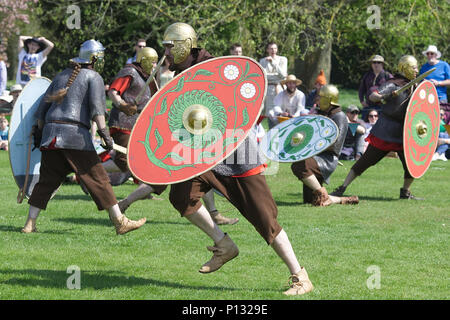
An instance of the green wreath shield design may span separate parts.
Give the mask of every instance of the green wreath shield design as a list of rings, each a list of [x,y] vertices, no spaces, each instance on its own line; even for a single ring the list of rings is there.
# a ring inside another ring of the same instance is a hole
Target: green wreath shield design
[[[193,90],[185,93],[174,100],[168,114],[168,124],[170,129],[174,135],[174,138],[184,145],[194,149],[200,149],[208,147],[221,139],[225,133],[227,118],[226,111],[221,101],[216,97],[210,93],[202,90]],[[206,132],[201,135],[194,135],[184,128],[182,119],[184,111],[190,106],[195,105],[196,104],[202,105],[207,108],[208,108],[212,116],[212,125]]]

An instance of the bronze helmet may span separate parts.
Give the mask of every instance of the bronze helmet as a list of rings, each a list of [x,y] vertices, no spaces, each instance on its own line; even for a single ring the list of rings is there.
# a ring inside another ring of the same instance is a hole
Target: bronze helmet
[[[175,64],[178,64],[186,60],[190,53],[192,48],[197,48],[197,36],[195,31],[190,25],[185,23],[178,22],[172,24],[168,26],[164,34],[162,43],[165,45],[172,45],[171,53],[173,54]]]
[[[138,51],[136,58],[136,62],[140,63],[144,71],[149,75],[152,71],[154,63],[157,63],[158,58],[158,54],[157,53],[153,48],[149,47],[145,47]]]
[[[398,69],[398,72],[409,80],[415,79],[418,72],[418,63],[415,57],[411,55],[405,55],[400,58],[397,69]]]
[[[330,107],[332,105],[339,106],[338,102],[339,96],[339,91],[336,86],[332,85],[333,84],[329,84],[322,87],[319,92],[319,106],[322,111],[327,111]]]

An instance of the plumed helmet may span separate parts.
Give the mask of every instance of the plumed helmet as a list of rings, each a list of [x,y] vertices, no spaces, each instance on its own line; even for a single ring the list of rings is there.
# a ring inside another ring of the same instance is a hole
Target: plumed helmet
[[[104,53],[105,49],[101,43],[96,40],[92,39],[86,41],[81,45],[78,57],[71,59],[71,61],[82,64],[89,64],[94,63],[94,68],[99,72],[103,68],[104,62]]]
[[[174,57],[174,63],[177,64],[183,62],[188,56],[192,48],[197,48],[197,36],[195,30],[189,24],[178,22],[176,22],[167,27],[163,37],[162,45],[172,45],[173,47],[171,51]]]
[[[324,86],[320,89],[319,94],[320,99],[319,106],[322,111],[325,111],[329,109],[331,105],[339,106],[338,102],[339,98],[339,91],[336,86],[329,84]]]
[[[138,51],[136,58],[136,62],[140,63],[145,72],[146,72],[150,74],[153,68],[153,64],[157,62],[158,58],[158,54],[157,53],[153,48],[149,47],[145,47]]]
[[[397,69],[399,73],[408,79],[411,80],[415,78],[418,71],[418,63],[415,57],[411,55],[405,55],[400,58]]]

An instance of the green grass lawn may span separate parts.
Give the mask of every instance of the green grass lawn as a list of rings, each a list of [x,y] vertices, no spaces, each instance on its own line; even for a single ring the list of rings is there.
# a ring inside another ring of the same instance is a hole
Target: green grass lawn
[[[241,218],[235,226],[222,226],[240,248],[240,255],[213,274],[201,274],[196,270],[212,256],[205,246],[213,244],[203,233],[179,215],[170,205],[167,191],[162,195],[163,201],[146,200],[135,203],[126,213],[132,219],[147,217],[148,221],[142,228],[123,236],[117,236],[105,210],[98,212],[93,201],[76,185],[63,185],[38,220],[38,233],[30,234],[19,233],[26,219],[28,208],[27,202],[16,204],[17,188],[10,170],[7,152],[0,152],[0,192],[3,206],[0,215],[0,299],[285,299],[449,299],[449,218],[450,162],[433,162],[428,172],[413,184],[412,193],[427,199],[420,202],[398,199],[403,174],[400,160],[386,158],[358,179],[347,189],[347,193],[359,195],[361,202],[358,206],[340,206],[317,208],[302,204],[301,185],[291,173],[289,165],[281,165],[276,175],[266,176],[279,210],[279,221],[288,234],[300,263],[307,268],[316,290],[304,296],[287,298],[282,293],[289,275],[287,268],[247,221],[223,198],[216,196],[217,207],[228,216]],[[81,273],[81,290],[68,290],[67,281],[72,274],[67,272],[69,266],[77,266]],[[352,163],[344,161],[333,175],[328,190],[332,190],[342,182]],[[123,198],[136,187],[130,182],[113,188],[118,198]],[[379,271],[380,287],[369,289],[366,282],[374,275],[369,270],[375,266]]]

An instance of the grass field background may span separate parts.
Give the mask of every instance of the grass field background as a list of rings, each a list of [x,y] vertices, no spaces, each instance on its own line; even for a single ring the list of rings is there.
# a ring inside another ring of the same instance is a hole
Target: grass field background
[[[17,187],[12,176],[7,152],[0,152],[0,190],[2,207],[0,211],[0,299],[263,299],[449,299],[449,288],[450,162],[433,162],[428,172],[411,186],[413,193],[427,199],[420,202],[398,199],[403,175],[399,159],[385,158],[375,167],[371,168],[348,188],[347,193],[359,195],[361,202],[358,206],[335,206],[318,209],[302,203],[301,184],[291,173],[289,165],[280,165],[277,175],[266,176],[279,210],[279,222],[287,232],[301,265],[305,266],[315,287],[314,291],[304,296],[287,298],[283,294],[289,274],[287,268],[247,221],[223,198],[216,196],[217,207],[228,216],[241,218],[235,226],[223,226],[239,247],[241,255],[212,274],[201,274],[196,270],[212,256],[205,246],[213,244],[202,232],[180,216],[170,205],[167,191],[162,195],[163,201],[146,200],[135,203],[126,213],[132,219],[147,217],[148,221],[141,229],[118,237],[105,211],[98,212],[93,201],[81,191],[78,185],[63,185],[38,220],[38,233],[30,234],[19,233],[26,219],[28,208],[27,202],[16,204]],[[343,161],[332,176],[328,191],[332,190],[342,182],[353,162]],[[68,290],[66,281],[72,274],[66,270],[75,264],[81,271],[81,290]],[[371,266],[379,269],[380,289],[368,289],[367,282],[373,274],[367,271]],[[119,200],[135,189],[135,185],[127,183],[113,188]]]

